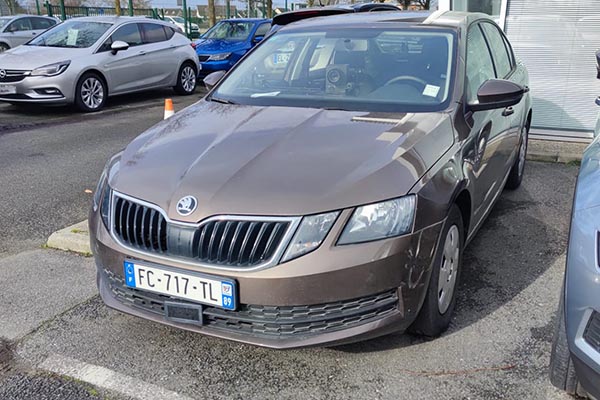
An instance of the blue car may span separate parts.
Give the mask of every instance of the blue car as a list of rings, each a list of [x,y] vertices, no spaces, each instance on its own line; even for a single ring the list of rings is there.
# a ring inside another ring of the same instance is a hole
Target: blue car
[[[195,42],[195,47],[202,67],[200,79],[213,72],[222,70],[227,71],[236,64],[238,60],[264,38],[271,28],[271,19],[249,18],[247,19],[230,19],[222,20],[210,29]]]

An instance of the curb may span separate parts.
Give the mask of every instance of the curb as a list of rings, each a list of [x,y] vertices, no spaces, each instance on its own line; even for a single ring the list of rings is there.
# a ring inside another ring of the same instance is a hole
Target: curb
[[[527,156],[527,160],[534,161],[552,163],[561,163],[566,164],[573,163],[577,163],[581,162],[582,158],[582,154],[560,153],[554,153],[540,152],[528,151]]]
[[[86,255],[91,255],[91,251],[89,239],[89,233],[87,219],[78,223],[57,231],[51,234],[46,243],[47,247],[55,249],[74,252]]]

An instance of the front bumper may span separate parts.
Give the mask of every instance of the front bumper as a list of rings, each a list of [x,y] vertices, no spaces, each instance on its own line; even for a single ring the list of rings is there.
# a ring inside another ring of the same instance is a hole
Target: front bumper
[[[200,62],[201,70],[199,76],[202,79],[208,75],[214,72],[224,70],[222,71],[227,71],[232,68],[235,63],[228,59],[221,61],[212,61]]]
[[[569,243],[565,287],[565,302],[567,337],[578,378],[586,391],[596,398],[600,398],[600,347],[595,339],[600,337],[600,325],[597,323],[600,311],[600,270],[598,262],[598,233],[600,229],[600,207],[575,211],[573,215]]]
[[[331,345],[363,340],[393,332],[405,331],[415,319],[423,301],[428,285],[432,262],[442,222],[403,237],[348,246],[335,246],[335,232],[340,232],[353,210],[345,210],[322,245],[315,251],[299,258],[270,268],[254,271],[228,271],[187,265],[174,260],[166,262],[151,255],[140,256],[119,245],[112,237],[94,212],[90,217],[91,246],[96,259],[100,294],[107,305],[123,312],[184,329],[222,338],[273,348],[287,348],[318,345]],[[227,311],[207,306],[203,307],[204,325],[177,322],[164,317],[163,301],[176,299],[128,288],[123,286],[123,264],[126,259],[141,260],[177,268],[227,277],[237,281],[240,305],[236,311]]]
[[[16,93],[0,95],[0,101],[27,103],[59,103],[57,104],[69,103],[73,101],[74,88],[75,82],[69,78],[67,74],[63,74],[54,77],[32,76],[28,76],[18,82],[4,83],[2,85],[10,85],[16,87]],[[52,93],[57,90],[59,93]]]

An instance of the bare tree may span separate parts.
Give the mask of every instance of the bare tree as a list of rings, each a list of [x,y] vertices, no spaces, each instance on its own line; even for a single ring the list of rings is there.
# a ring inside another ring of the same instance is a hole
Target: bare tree
[[[216,23],[216,17],[215,0],[208,0],[208,12],[209,22],[210,26],[214,26]]]
[[[266,3],[267,12],[267,16],[268,18],[272,18],[273,16],[273,5],[272,0],[267,0]]]

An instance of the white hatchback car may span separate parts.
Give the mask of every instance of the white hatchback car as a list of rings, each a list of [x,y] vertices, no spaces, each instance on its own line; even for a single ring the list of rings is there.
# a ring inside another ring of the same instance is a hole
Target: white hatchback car
[[[0,54],[0,101],[15,103],[74,103],[81,111],[90,112],[101,110],[109,96],[171,86],[178,94],[187,95],[194,93],[200,65],[196,53],[189,40],[170,24],[162,21],[138,17],[83,17],[68,20],[46,31],[24,45]]]
[[[0,53],[23,44],[27,42],[47,29],[57,24],[57,20],[51,17],[31,15],[20,15],[14,16],[0,17]]]

